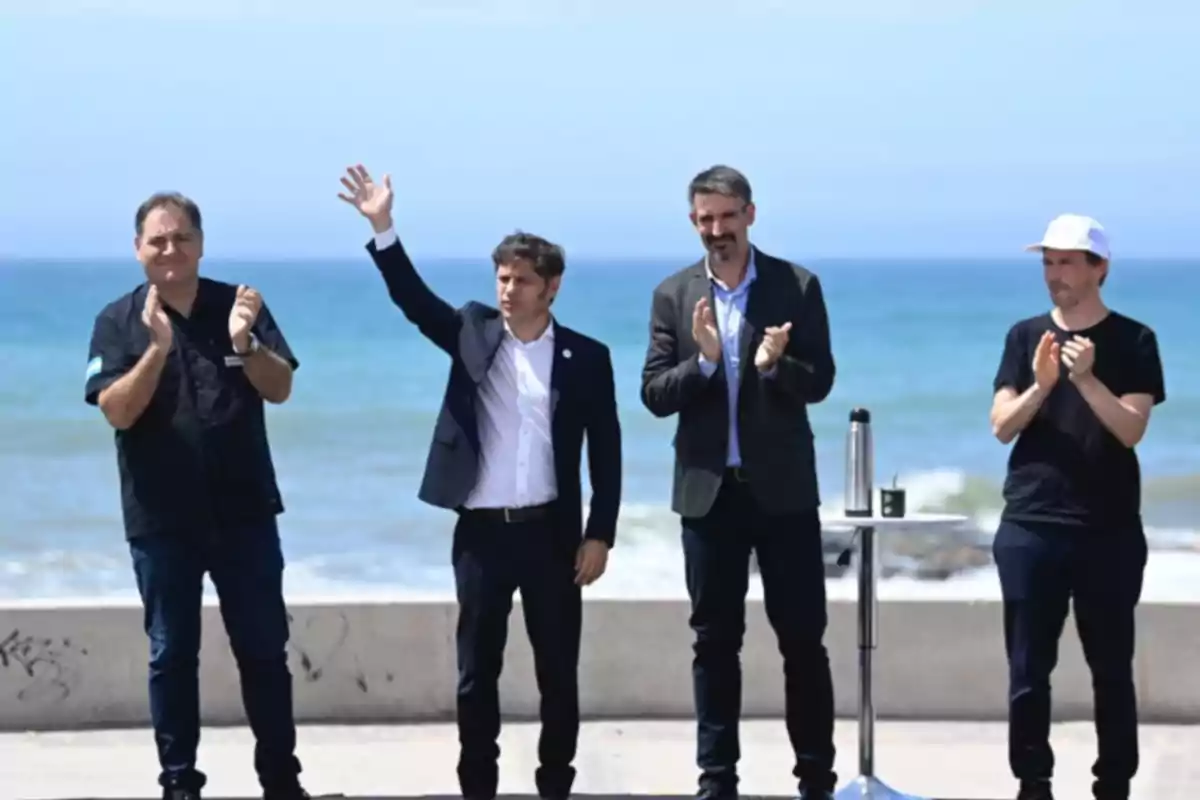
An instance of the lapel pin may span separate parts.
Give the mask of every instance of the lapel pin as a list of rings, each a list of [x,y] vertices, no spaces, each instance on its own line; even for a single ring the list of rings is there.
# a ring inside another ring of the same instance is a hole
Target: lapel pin
[[[572,358],[572,351],[569,349],[563,349],[562,354],[563,358],[568,359]]]

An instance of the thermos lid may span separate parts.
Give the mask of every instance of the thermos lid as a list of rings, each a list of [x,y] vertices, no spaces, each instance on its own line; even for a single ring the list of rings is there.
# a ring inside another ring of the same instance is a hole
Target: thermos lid
[[[851,423],[870,423],[870,411],[864,408],[855,408],[850,411],[849,419]]]

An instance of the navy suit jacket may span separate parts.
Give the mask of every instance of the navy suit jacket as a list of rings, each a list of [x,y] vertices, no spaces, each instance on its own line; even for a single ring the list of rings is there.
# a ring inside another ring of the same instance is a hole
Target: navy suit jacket
[[[497,309],[474,301],[456,309],[434,293],[417,272],[400,242],[379,251],[372,240],[366,246],[383,278],[392,300],[423,335],[451,356],[451,366],[418,497],[428,504],[449,509],[460,509],[477,482],[481,446],[477,416],[479,385],[486,375],[504,336],[503,319]],[[621,495],[621,436],[610,351],[605,345],[556,322],[551,383],[552,438],[557,482],[559,525],[566,534],[602,540],[611,546],[614,542]],[[581,483],[582,446],[586,433],[592,496],[585,526],[583,518]]]

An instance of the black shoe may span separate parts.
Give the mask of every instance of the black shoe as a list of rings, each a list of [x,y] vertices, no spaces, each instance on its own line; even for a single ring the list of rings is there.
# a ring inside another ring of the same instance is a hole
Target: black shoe
[[[800,790],[797,800],[834,800],[834,795],[832,791],[805,788]]]
[[[163,800],[201,800],[201,796],[199,790],[186,789],[182,788],[165,788],[163,791]]]
[[[1054,800],[1051,790],[1051,785],[1049,781],[1022,781],[1016,800]]]
[[[276,788],[264,791],[263,800],[311,800],[311,796],[298,784],[296,785],[282,789]]]

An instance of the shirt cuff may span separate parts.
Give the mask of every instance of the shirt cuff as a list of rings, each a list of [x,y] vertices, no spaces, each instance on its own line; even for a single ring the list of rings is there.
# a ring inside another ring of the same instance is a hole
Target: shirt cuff
[[[383,250],[395,244],[398,240],[398,236],[393,226],[380,233],[376,233],[374,238],[376,250]]]
[[[709,361],[702,353],[699,357],[699,364],[702,374],[706,377],[711,377],[717,369],[717,365],[715,362]]]
[[[774,362],[768,369],[760,371],[760,375],[765,378],[773,378],[777,375],[778,371],[778,362]]]

